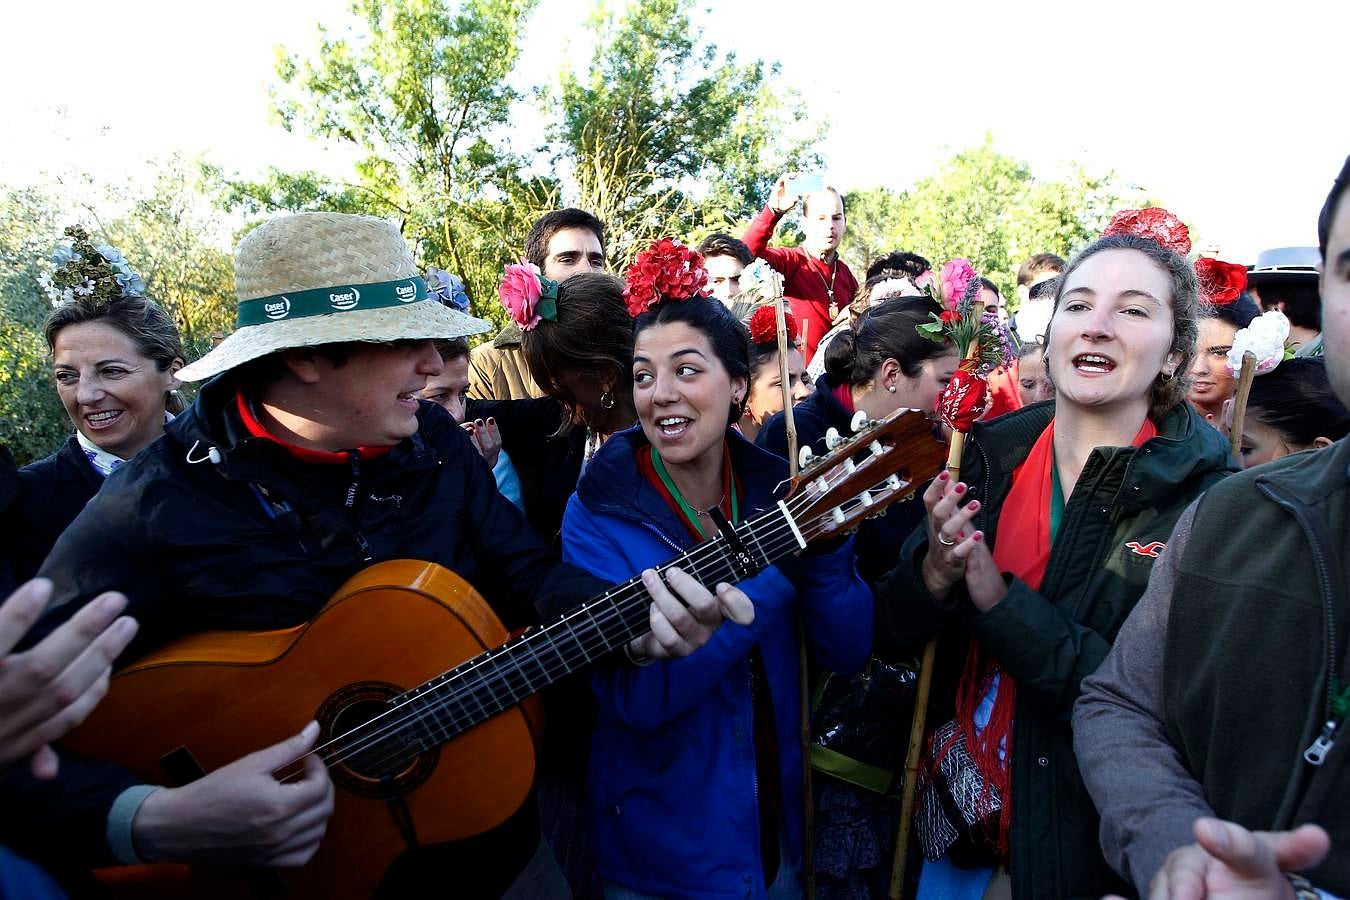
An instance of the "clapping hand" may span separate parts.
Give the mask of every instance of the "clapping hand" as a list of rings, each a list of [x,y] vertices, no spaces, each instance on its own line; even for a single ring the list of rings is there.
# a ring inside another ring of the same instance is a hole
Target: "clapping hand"
[[[91,601],[39,643],[21,654],[11,652],[40,616],[50,599],[53,584],[47,579],[35,579],[18,588],[0,608],[0,768],[28,758],[35,777],[47,779],[57,776],[59,759],[49,745],[81,723],[107,692],[112,664],[138,632],[136,620],[120,615],[128,602],[122,594],[106,593]]]

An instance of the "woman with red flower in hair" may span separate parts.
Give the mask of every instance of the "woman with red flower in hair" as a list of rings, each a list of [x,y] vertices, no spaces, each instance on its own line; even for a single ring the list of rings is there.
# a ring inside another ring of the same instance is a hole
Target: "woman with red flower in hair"
[[[871,646],[872,594],[855,573],[851,539],[829,546],[814,546],[738,583],[754,605],[753,622],[723,624],[700,650],[675,663],[650,657],[666,637],[660,629],[626,645],[626,654],[597,662],[591,684],[599,703],[587,782],[588,818],[594,830],[597,864],[608,898],[691,897],[800,898],[801,892],[803,770],[798,745],[801,699],[795,623],[801,615],[811,653],[825,665],[847,673],[861,668]],[[632,391],[639,426],[613,435],[592,459],[568,505],[563,528],[563,558],[601,578],[620,583],[640,573],[659,602],[667,587],[651,569],[718,533],[717,518],[735,522],[776,506],[789,470],[785,461],[749,443],[730,426],[739,419],[750,379],[749,335],[723,304],[706,295],[706,274],[698,253],[664,240],[638,258],[628,274],[625,296],[633,316]],[[665,572],[672,586],[690,577],[674,566]]]
[[[1242,266],[1208,258],[1200,258],[1195,265],[1202,301],[1197,352],[1189,373],[1191,381],[1187,401],[1210,422],[1218,428],[1225,402],[1235,396],[1236,382],[1227,365],[1228,353],[1237,332],[1249,325],[1261,313],[1256,304],[1244,291],[1246,286],[1246,270]]]
[[[1184,225],[1164,209],[1125,213],[1071,262],[1057,284],[1043,357],[1056,399],[974,424],[965,441],[958,479],[942,472],[922,496],[928,517],[904,545],[898,566],[876,584],[877,650],[916,651],[934,637],[938,642],[928,719],[932,729],[920,764],[914,830],[923,859],[918,898],[1086,898],[1130,891],[1100,854],[1097,816],[1078,769],[1068,722],[1083,679],[1099,666],[1146,587],[1152,567],[1181,514],[1199,495],[1233,470],[1226,441],[1185,403],[1185,374],[1194,355],[1199,292]]]
[[[755,441],[764,423],[772,416],[782,411],[784,406],[779,348],[777,340],[776,311],[772,305],[764,305],[755,309],[749,320],[751,362],[750,385],[743,412],[737,427],[748,440]],[[809,397],[813,388],[806,376],[804,360],[801,353],[799,335],[795,317],[789,312],[785,316],[788,345],[788,393],[794,405]]]

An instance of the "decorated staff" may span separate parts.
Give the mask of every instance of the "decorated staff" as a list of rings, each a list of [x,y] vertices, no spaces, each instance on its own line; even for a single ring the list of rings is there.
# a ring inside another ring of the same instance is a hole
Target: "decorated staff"
[[[930,322],[916,328],[922,335],[938,343],[954,343],[963,361],[938,399],[936,409],[941,423],[952,430],[947,466],[953,483],[959,481],[965,436],[990,407],[988,376],[993,369],[1010,363],[1013,357],[1009,335],[993,312],[985,313],[979,277],[968,260],[959,258],[945,264],[935,285],[930,275],[920,284],[940,305],[944,311],[932,314]],[[897,899],[903,889],[905,864],[912,820],[916,786],[936,649],[936,639],[929,639],[923,653],[906,761],[901,813],[892,872],[890,896]]]
[[[933,320],[917,329],[934,342],[954,344],[963,359],[961,365],[939,398],[936,409],[940,419],[952,432],[947,468],[954,482],[958,480],[965,437],[975,422],[987,412],[990,402],[988,375],[993,369],[1010,363],[1013,356],[1009,336],[993,312],[985,314],[983,303],[979,299],[981,286],[978,276],[967,259],[956,259],[944,264],[937,285],[930,280],[923,286],[943,306],[943,312],[931,315]]]
[[[1293,353],[1285,347],[1290,331],[1290,322],[1280,310],[1271,310],[1254,320],[1250,326],[1237,332],[1228,355],[1227,365],[1230,371],[1238,380],[1229,435],[1231,452],[1235,458],[1241,460],[1242,437],[1247,407],[1254,377],[1272,372],[1285,358],[1292,358]]]

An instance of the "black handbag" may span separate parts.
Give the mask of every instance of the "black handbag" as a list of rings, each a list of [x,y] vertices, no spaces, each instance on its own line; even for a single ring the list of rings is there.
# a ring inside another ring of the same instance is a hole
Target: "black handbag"
[[[903,781],[902,771],[907,751],[916,698],[919,666],[917,658],[897,663],[873,656],[860,673],[848,677],[825,671],[817,682],[812,712],[811,764],[813,769],[880,794],[895,792]]]

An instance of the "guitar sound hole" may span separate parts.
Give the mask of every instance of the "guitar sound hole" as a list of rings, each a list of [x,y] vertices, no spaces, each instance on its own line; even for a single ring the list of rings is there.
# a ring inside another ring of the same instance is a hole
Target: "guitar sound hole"
[[[341,756],[329,769],[337,785],[364,796],[381,799],[410,792],[425,781],[435,769],[439,754],[439,748],[422,749],[417,729],[399,721],[403,717],[396,711],[391,711],[389,701],[403,692],[399,686],[381,682],[361,682],[348,685],[331,695],[321,706],[316,717],[323,730],[321,743],[332,742],[332,749]]]

